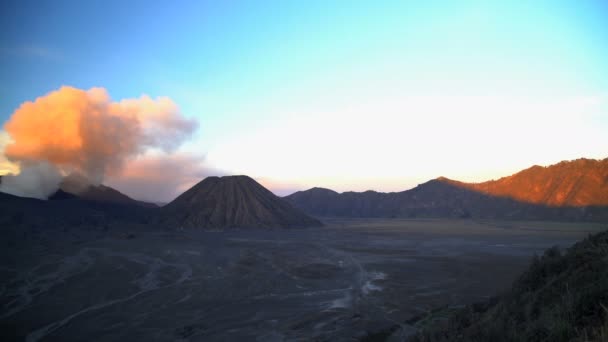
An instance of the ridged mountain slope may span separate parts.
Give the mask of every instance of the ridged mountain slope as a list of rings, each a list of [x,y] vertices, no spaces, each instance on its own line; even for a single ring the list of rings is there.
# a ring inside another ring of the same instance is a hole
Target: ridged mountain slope
[[[245,176],[226,176],[224,177],[208,177],[185,192],[167,205],[161,208],[162,215],[165,222],[171,222],[186,228],[218,229],[233,228],[282,228],[316,226],[322,225],[319,221],[308,216],[268,190],[249,177]]]
[[[290,194],[285,199],[308,214],[316,216],[342,217],[453,217],[504,218],[529,219],[608,220],[608,159],[600,160],[579,159],[546,167],[535,166],[508,177],[482,183],[465,183],[441,177],[419,185],[412,189],[400,192],[384,193],[370,191],[337,193],[328,189],[315,188]]]

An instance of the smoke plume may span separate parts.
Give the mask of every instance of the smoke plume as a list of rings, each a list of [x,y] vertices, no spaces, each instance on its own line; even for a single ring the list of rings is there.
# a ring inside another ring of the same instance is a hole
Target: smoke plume
[[[39,162],[23,168],[18,176],[3,176],[0,185],[0,191],[11,194],[24,197],[31,197],[44,199],[53,194],[57,189],[61,181],[62,177],[56,167],[46,162]]]
[[[223,175],[222,171],[205,165],[203,157],[182,153],[175,153],[171,155],[144,155],[128,162],[120,175],[107,177],[105,184],[119,190],[132,198],[153,202],[168,203],[180,194],[204,178],[211,175]]]
[[[46,176],[36,178],[45,185],[38,186],[41,190],[51,187],[57,188],[56,180],[47,179],[46,175],[54,173],[48,170],[54,168],[57,174],[65,175],[77,171],[95,184],[100,184],[105,177],[119,174],[128,161],[150,150],[158,150],[168,153],[172,152],[191,136],[198,126],[197,122],[186,118],[181,115],[177,106],[171,99],[164,97],[153,99],[145,95],[135,99],[129,99],[113,102],[104,88],[93,88],[86,90],[65,86],[31,102],[25,102],[15,111],[3,127],[13,140],[6,145],[4,153],[8,160],[19,165],[22,173],[14,177],[4,177],[0,190],[4,192],[7,179],[12,178],[13,189],[20,189],[25,187],[14,185],[23,182],[33,184],[31,178],[41,174]],[[48,190],[32,194],[30,190],[26,193],[16,193],[33,197],[44,198],[49,195]],[[32,167],[39,171],[26,171]]]

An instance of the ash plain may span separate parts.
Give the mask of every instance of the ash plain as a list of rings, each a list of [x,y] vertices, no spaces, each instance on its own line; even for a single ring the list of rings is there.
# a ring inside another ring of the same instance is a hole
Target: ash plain
[[[4,341],[114,341],[118,340],[175,341],[281,341],[285,340],[352,341],[394,326],[392,340],[399,340],[415,330],[407,321],[437,307],[463,305],[483,300],[508,288],[534,255],[554,245],[565,248],[591,233],[607,229],[601,224],[504,221],[376,219],[324,219],[325,227],[312,229],[201,231],[116,226],[109,229],[77,229],[21,231],[3,227],[0,272],[0,327]]]

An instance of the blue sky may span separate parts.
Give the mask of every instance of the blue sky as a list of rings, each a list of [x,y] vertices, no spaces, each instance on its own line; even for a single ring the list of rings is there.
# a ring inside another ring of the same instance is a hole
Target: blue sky
[[[198,119],[201,128],[183,150],[202,155],[209,166],[230,173],[246,173],[265,181],[278,192],[318,185],[343,190],[400,190],[441,175],[475,182],[504,176],[525,167],[581,157],[604,158],[608,155],[608,3],[601,1],[194,1],[190,2],[133,1],[5,1],[0,4],[0,122],[5,122],[19,105],[67,84],[84,90],[96,86],[106,88],[114,100],[144,95],[170,97],[186,116]]]

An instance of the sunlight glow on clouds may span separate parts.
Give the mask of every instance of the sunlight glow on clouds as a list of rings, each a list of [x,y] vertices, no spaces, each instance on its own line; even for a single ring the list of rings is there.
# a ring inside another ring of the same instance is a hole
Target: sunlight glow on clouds
[[[19,166],[12,162],[7,159],[4,154],[4,150],[11,140],[9,135],[5,131],[0,131],[0,176],[8,174],[17,174],[19,171]]]
[[[182,152],[172,154],[158,153],[148,153],[129,161],[120,173],[109,177],[105,183],[110,186],[120,190],[132,198],[143,199],[155,202],[168,202],[206,177],[212,175],[218,175],[222,173],[206,166],[204,158]]]
[[[158,149],[168,152],[173,151],[187,139],[198,126],[198,122],[183,117],[176,104],[166,97],[152,99],[145,95],[136,99],[127,99],[117,102],[113,102],[104,88],[93,88],[85,90],[64,86],[32,101],[24,102],[3,126],[13,140],[4,150],[5,155],[13,161],[24,163],[47,161],[55,165],[64,172],[77,171],[85,175],[96,184],[100,183],[106,175],[119,172],[126,161],[150,149]]]
[[[65,86],[33,100],[22,103],[5,124],[4,128],[10,139],[3,138],[2,167],[4,172],[15,171],[9,168],[18,165],[18,174],[10,177],[11,193],[18,194],[19,189],[27,189],[22,195],[46,199],[56,189],[61,177],[77,171],[93,184],[101,184],[108,176],[121,177],[123,185],[133,192],[134,182],[139,182],[149,194],[162,195],[163,200],[175,193],[157,190],[154,194],[155,186],[172,186],[180,188],[184,180],[182,176],[194,173],[201,175],[196,166],[199,161],[172,154],[187,140],[198,127],[198,122],[183,116],[175,103],[165,96],[153,99],[146,95],[136,98],[113,102],[104,88],[93,88],[86,90]],[[156,183],[144,183],[150,172],[157,172]],[[145,160],[141,158],[155,152],[164,160]],[[169,173],[167,166],[159,167],[159,163],[167,163],[178,171]],[[23,182],[31,184],[34,177],[41,186],[21,186]],[[0,184],[0,190],[8,192],[4,184]],[[54,178],[37,176],[55,174]],[[35,194],[36,188],[47,189]],[[147,167],[142,167],[141,162],[147,162]],[[138,164],[131,165],[134,158]],[[139,177],[133,174],[139,172]]]

